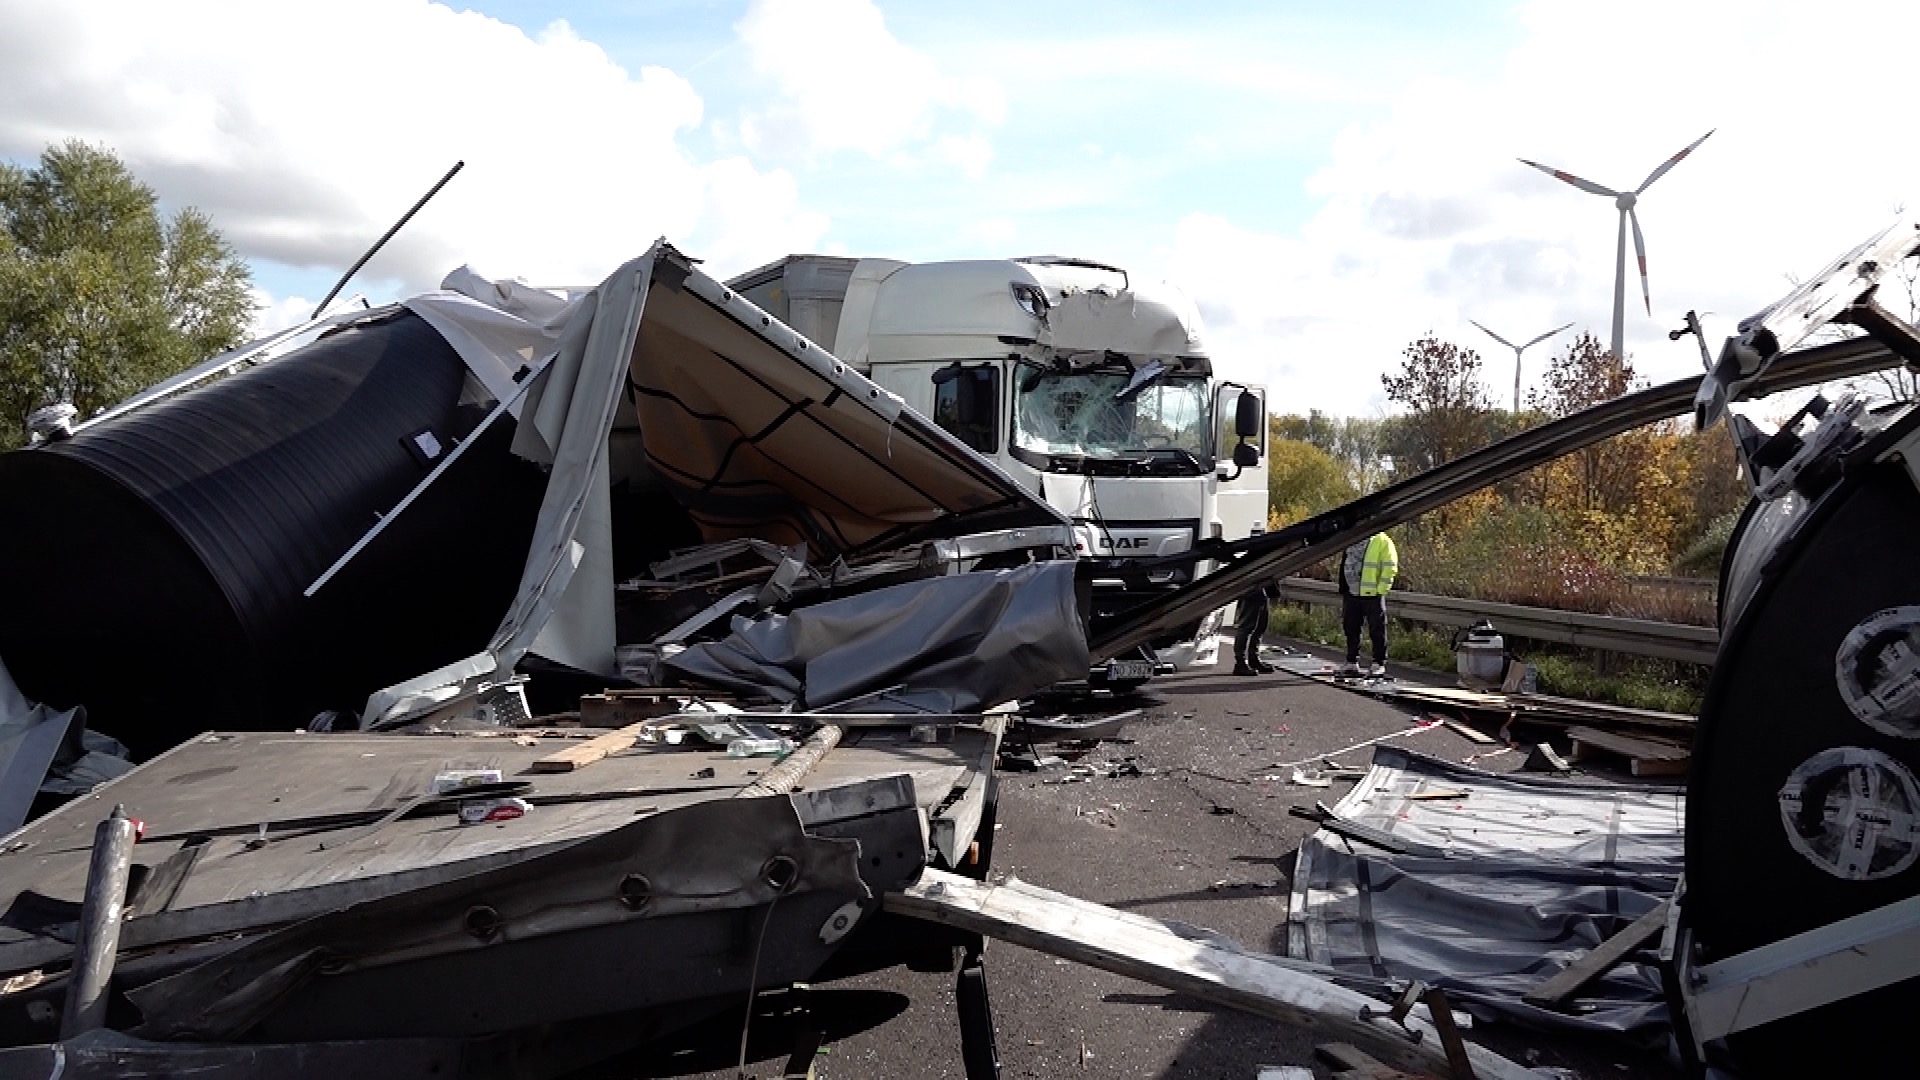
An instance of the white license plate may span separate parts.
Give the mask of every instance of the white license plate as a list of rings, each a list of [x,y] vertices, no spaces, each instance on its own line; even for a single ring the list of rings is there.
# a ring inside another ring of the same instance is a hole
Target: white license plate
[[[1106,670],[1107,678],[1111,681],[1146,681],[1154,675],[1155,666],[1153,662],[1145,660],[1115,660],[1108,663]]]

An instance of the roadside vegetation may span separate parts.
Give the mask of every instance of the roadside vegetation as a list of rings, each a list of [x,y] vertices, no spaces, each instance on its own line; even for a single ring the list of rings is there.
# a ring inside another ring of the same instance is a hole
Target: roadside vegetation
[[[1579,699],[1689,715],[1698,714],[1708,670],[1699,666],[1644,658],[1608,657],[1552,645],[1524,643],[1515,651],[1536,668],[1538,692]],[[1456,671],[1449,631],[1392,618],[1388,636],[1389,658],[1395,662],[1443,674]],[[1282,603],[1274,605],[1269,634],[1336,648],[1345,646],[1336,609]]]
[[[1715,623],[1718,565],[1747,492],[1725,427],[1698,434],[1678,420],[1622,434],[1435,511],[1391,531],[1400,552],[1399,590],[1668,622],[1708,625]],[[1427,470],[1518,431],[1645,387],[1648,383],[1591,336],[1583,333],[1551,356],[1521,410],[1495,408],[1482,378],[1482,359],[1472,350],[1429,336],[1408,344],[1398,370],[1382,378],[1394,415],[1338,418],[1318,412],[1272,417],[1269,462],[1273,529],[1312,516],[1402,477]],[[1696,712],[1708,671],[1701,667],[1515,642],[1538,670],[1542,692],[1679,712]],[[1446,631],[1401,624],[1389,647],[1395,660],[1443,671],[1454,669]],[[1331,609],[1277,608],[1274,631],[1306,640],[1340,643],[1338,621]],[[1307,571],[1308,576],[1331,578],[1330,564]]]
[[[248,267],[201,211],[186,206],[163,218],[156,195],[107,148],[73,140],[47,147],[33,169],[0,162],[0,451],[26,443],[26,417],[41,406],[66,403],[84,418],[243,340],[255,311]]]

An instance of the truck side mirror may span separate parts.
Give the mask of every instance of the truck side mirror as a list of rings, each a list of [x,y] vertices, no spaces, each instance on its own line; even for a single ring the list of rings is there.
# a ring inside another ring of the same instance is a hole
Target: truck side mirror
[[[1259,396],[1249,391],[1243,391],[1236,400],[1235,430],[1236,435],[1242,438],[1253,438],[1262,434],[1262,410]],[[1239,456],[1236,449],[1236,461]]]
[[[1245,442],[1240,442],[1234,447],[1232,458],[1234,464],[1241,469],[1257,466],[1260,460],[1259,450],[1254,446]]]

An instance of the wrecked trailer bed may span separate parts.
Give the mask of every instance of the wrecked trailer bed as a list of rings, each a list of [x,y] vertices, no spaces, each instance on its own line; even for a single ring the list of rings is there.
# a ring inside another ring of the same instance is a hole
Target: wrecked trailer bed
[[[964,860],[983,812],[1002,720],[951,727],[947,741],[919,742],[904,728],[852,728],[799,782],[797,793],[747,797],[769,771],[769,758],[728,758],[722,749],[642,748],[566,772],[537,772],[535,763],[579,739],[506,733],[400,735],[233,733],[205,734],[7,837],[0,859],[0,976],[13,980],[0,998],[0,1038],[13,1045],[54,1041],[94,826],[118,803],[144,825],[114,979],[113,1026],[139,1038],[195,1042],[328,1043],[400,1039],[455,1040],[622,1015],[636,1042],[739,1000],[748,988],[809,979],[888,891],[914,881],[928,861],[927,821]],[[455,799],[432,796],[434,776],[455,769],[497,769],[532,808],[512,819],[462,825]]]

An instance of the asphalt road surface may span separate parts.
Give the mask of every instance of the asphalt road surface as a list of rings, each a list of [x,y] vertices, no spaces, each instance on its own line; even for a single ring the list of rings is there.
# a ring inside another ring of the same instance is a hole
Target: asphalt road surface
[[[1256,949],[1283,954],[1293,855],[1313,824],[1288,815],[1290,805],[1338,799],[1346,785],[1312,790],[1263,779],[1262,765],[1310,759],[1414,727],[1411,715],[1375,700],[1285,674],[1235,678],[1219,670],[1157,679],[1144,716],[1121,733],[1133,742],[1103,744],[1084,759],[1088,764],[1133,759],[1143,774],[1063,784],[1064,770],[1003,774],[991,878],[1009,876],[1122,909],[1209,927]],[[1001,942],[989,942],[985,956],[1003,1077],[1254,1079],[1259,1065],[1312,1065],[1320,1078],[1332,1074],[1313,1058],[1313,1034]],[[782,1077],[801,1026],[825,1033],[814,1067],[821,1080],[864,1078],[964,1078],[952,974],[895,967],[810,988],[804,1018],[795,1020],[783,995],[762,995],[752,1023],[746,1076]],[[1602,1041],[1483,1026],[1467,1034],[1516,1060],[1563,1068],[1582,1078],[1679,1075],[1657,1055]],[[734,1078],[744,1009],[735,1009],[595,1075]],[[1440,726],[1392,740],[1420,752],[1459,761],[1490,750]],[[1501,771],[1519,766],[1522,754],[1475,759],[1477,766]],[[1371,748],[1341,754],[1342,762],[1365,767]]]

